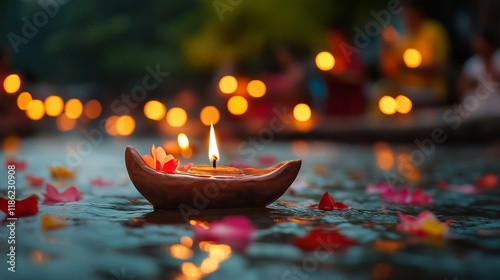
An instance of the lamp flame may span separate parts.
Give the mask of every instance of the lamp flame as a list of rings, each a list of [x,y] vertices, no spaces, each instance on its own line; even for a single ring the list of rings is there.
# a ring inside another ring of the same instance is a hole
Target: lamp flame
[[[185,133],[180,133],[178,136],[178,141],[179,147],[183,150],[188,149],[189,147],[189,140]]]
[[[209,157],[209,161],[214,163],[214,169],[215,167],[215,163],[219,161],[220,157],[219,158],[219,153],[216,141],[216,139],[213,124],[212,122],[211,124],[210,132],[209,151],[208,155]]]

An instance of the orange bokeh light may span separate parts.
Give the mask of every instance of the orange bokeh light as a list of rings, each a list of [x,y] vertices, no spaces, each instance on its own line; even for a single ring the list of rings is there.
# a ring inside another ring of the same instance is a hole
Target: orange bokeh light
[[[76,125],[76,121],[77,120],[68,118],[66,114],[61,114],[57,117],[56,124],[57,128],[61,131],[68,131],[72,130],[75,126]]]
[[[187,121],[188,117],[186,111],[183,109],[178,107],[174,107],[168,111],[166,116],[166,120],[169,125],[173,127],[180,127],[184,126]]]
[[[101,115],[102,111],[102,106],[100,102],[97,100],[93,99],[86,102],[86,104],[84,106],[84,110],[83,112],[86,118],[87,117],[89,119],[95,119],[99,117]]]
[[[320,70],[325,71],[332,70],[335,65],[335,60],[334,56],[330,53],[325,51],[318,53],[315,59],[316,65]]]
[[[25,111],[28,118],[32,119],[33,120],[38,120],[42,119],[45,114],[44,105],[44,103],[40,100],[34,100],[31,102],[31,106]]]
[[[112,115],[106,119],[105,125],[105,129],[108,134],[112,136],[114,136],[118,135],[118,132],[116,130],[116,122],[119,117],[115,115]]]
[[[162,103],[156,100],[151,100],[146,103],[143,110],[145,115],[148,119],[159,121],[163,119],[164,118],[167,111],[165,105]]]
[[[235,92],[238,87],[238,83],[235,77],[231,76],[225,76],[221,78],[219,82],[219,89],[222,93],[227,94],[231,94]]]
[[[126,115],[117,117],[115,125],[116,131],[119,135],[123,136],[127,136],[133,133],[135,129],[135,121],[132,116]]]
[[[217,124],[220,118],[220,114],[218,109],[216,107],[212,106],[206,106],[201,110],[200,115],[200,119],[202,123],[206,126],[210,126],[210,123]]]
[[[19,109],[22,110],[27,110],[31,106],[33,98],[29,92],[21,92],[17,98],[17,104]]]
[[[227,103],[227,107],[230,113],[234,115],[241,115],[243,114],[247,111],[248,107],[248,103],[246,99],[244,97],[240,96],[234,96],[229,99]]]
[[[300,122],[305,122],[311,119],[311,111],[310,107],[306,104],[304,103],[300,103],[295,106],[293,110],[293,115],[296,120]]]
[[[391,115],[396,113],[397,109],[397,105],[396,101],[393,97],[389,96],[383,96],[379,101],[379,108],[382,113],[387,115]]]
[[[16,92],[20,89],[21,85],[21,80],[18,74],[9,74],[4,80],[3,86],[6,93],[11,94],[15,93]]]
[[[412,108],[412,101],[407,97],[403,95],[400,95],[395,98],[395,99],[397,106],[397,111],[402,114],[406,114],[410,112]]]
[[[69,119],[76,119],[80,117],[82,115],[83,111],[83,106],[80,100],[76,99],[71,99],[67,101],[65,105],[65,113]]]
[[[257,80],[253,80],[249,82],[247,86],[247,91],[249,95],[255,98],[259,98],[265,95],[267,90],[266,86],[263,81]]]
[[[54,95],[47,97],[44,102],[45,110],[45,114],[52,117],[56,117],[60,115],[62,113],[64,106],[64,102],[61,97]]]
[[[408,49],[404,52],[403,57],[405,65],[409,68],[416,68],[420,66],[422,62],[422,56],[420,52],[418,50],[409,48],[411,49]]]

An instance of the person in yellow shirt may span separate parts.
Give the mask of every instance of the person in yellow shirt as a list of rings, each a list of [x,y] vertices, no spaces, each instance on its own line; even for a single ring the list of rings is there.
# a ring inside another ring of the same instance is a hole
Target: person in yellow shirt
[[[401,37],[392,26],[387,27],[382,34],[384,45],[381,57],[381,69],[384,76],[396,86],[396,90],[410,98],[415,106],[437,105],[446,101],[448,88],[446,76],[449,52],[449,42],[448,35],[445,29],[439,22],[426,18],[424,7],[421,1],[412,0],[405,3],[401,16],[406,31]]]

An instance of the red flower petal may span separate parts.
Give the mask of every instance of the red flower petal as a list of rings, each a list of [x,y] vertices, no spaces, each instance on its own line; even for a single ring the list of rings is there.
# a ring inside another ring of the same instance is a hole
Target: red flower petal
[[[318,209],[323,210],[334,210],[335,208],[335,202],[333,198],[327,193],[329,192],[325,192],[319,202]]]
[[[333,198],[327,193],[329,192],[325,192],[319,202],[319,204],[314,204],[307,206],[306,207],[306,208],[313,209],[317,209],[326,211],[337,210],[346,210],[351,209],[351,206],[343,203],[341,202],[335,202]]]
[[[42,177],[38,177],[30,175],[26,175],[25,178],[28,183],[28,185],[35,187],[38,187],[42,185],[44,181],[44,178]]]
[[[30,216],[34,215],[38,213],[38,198],[36,195],[32,195],[27,198],[23,200],[15,200],[15,209],[10,209],[14,211],[9,211],[9,200],[2,197],[0,197],[0,210],[6,214],[7,214],[7,217],[21,217]]]
[[[291,242],[295,246],[299,248],[303,251],[308,252],[317,250],[324,251],[332,251],[337,252],[342,251],[353,245],[357,244],[357,242],[345,236],[337,230],[327,229],[319,227],[312,230],[306,235],[302,237],[297,237],[293,238]]]
[[[20,160],[13,158],[8,158],[10,159],[6,159],[5,164],[6,168],[7,167],[10,165],[15,165],[16,169],[17,172],[21,172],[26,170],[27,166],[27,165],[26,161]]]
[[[346,210],[351,209],[351,206],[343,203],[344,202],[335,202],[334,209],[335,210]]]
[[[493,188],[497,186],[498,184],[498,177],[495,175],[497,174],[489,173],[475,180],[475,185],[478,187],[489,188]]]
[[[176,159],[172,159],[170,160],[164,164],[161,170],[161,171],[172,174],[175,173],[176,170],[178,166],[179,162],[180,161]]]
[[[448,183],[444,180],[440,180],[436,182],[436,185],[441,188],[444,188],[448,186]]]

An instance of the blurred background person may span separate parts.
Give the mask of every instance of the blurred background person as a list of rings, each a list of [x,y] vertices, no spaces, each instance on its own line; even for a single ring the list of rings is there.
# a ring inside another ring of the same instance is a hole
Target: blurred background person
[[[384,76],[396,86],[396,90],[401,92],[413,101],[414,106],[425,106],[438,105],[445,102],[448,94],[447,69],[449,53],[449,41],[447,32],[440,22],[427,18],[425,1],[405,1],[401,17],[405,33],[399,35],[392,26],[387,27],[382,34],[384,45],[381,55],[381,69]]]
[[[498,49],[498,40],[493,31],[488,28],[484,28],[477,32],[474,36],[472,43],[475,54],[466,61],[463,67],[461,77],[458,81],[458,89],[462,100],[475,94],[477,90],[483,91],[488,90],[483,83],[484,81],[496,83],[500,83],[500,49]],[[494,89],[486,99],[479,103],[479,111],[491,111],[498,112],[500,105],[500,87],[494,84],[487,88]]]
[[[336,60],[334,66],[330,71],[325,71],[323,75],[327,91],[326,106],[326,115],[331,116],[357,116],[362,115],[365,111],[366,100],[364,91],[366,79],[365,68],[359,54],[355,52],[346,53],[345,49],[345,44],[353,45],[348,31],[343,22],[333,22],[329,27],[327,34],[327,43],[330,51]]]
[[[271,52],[271,57],[262,78],[267,87],[268,94],[262,101],[266,103],[265,110],[268,116],[272,116],[272,108],[281,108],[285,106],[292,109],[297,103],[309,103],[310,97],[308,86],[308,78],[304,60],[305,55],[305,51],[298,47],[292,46],[282,45],[273,48]],[[261,109],[261,114],[264,113]]]

